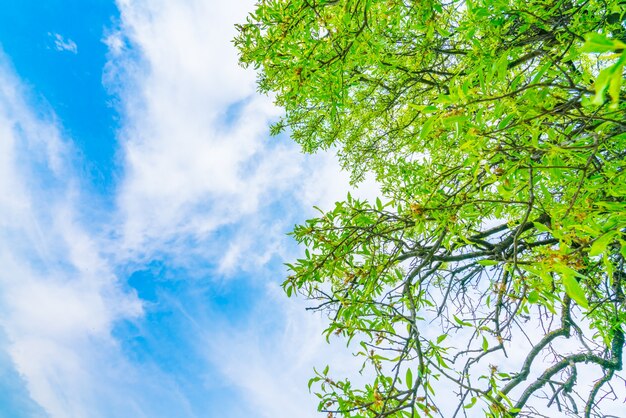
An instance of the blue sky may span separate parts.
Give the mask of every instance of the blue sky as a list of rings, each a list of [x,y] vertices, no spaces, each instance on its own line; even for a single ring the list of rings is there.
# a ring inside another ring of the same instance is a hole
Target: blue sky
[[[313,367],[333,363],[348,370],[355,361],[341,344],[327,345],[320,336],[323,319],[305,312],[302,300],[287,300],[279,287],[285,272],[283,265],[301,251],[284,234],[312,213],[311,206],[329,207],[348,192],[348,182],[332,155],[303,156],[287,137],[268,138],[268,126],[280,113],[269,98],[255,94],[255,74],[240,68],[231,41],[235,23],[242,21],[255,2],[222,2],[211,0],[86,0],[5,1],[0,21],[0,264],[0,417],[315,417],[315,399],[305,388]],[[376,189],[370,183],[360,192],[369,193]]]

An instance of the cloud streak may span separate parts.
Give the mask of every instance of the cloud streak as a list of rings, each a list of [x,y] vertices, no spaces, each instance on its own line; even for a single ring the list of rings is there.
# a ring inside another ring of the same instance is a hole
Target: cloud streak
[[[122,318],[134,317],[141,314],[141,306],[132,294],[125,293],[111,270],[99,255],[98,244],[80,222],[81,212],[76,205],[86,197],[80,195],[75,169],[67,164],[73,148],[61,135],[52,115],[42,120],[35,116],[24,99],[24,90],[7,63],[6,56],[0,58],[0,124],[2,131],[0,145],[0,262],[3,266],[0,275],[1,300],[0,323],[8,338],[6,349],[19,373],[25,378],[30,395],[53,416],[91,416],[89,405],[98,404],[97,395],[101,370],[92,363],[92,352],[108,353],[114,360],[116,353],[115,344],[110,335],[113,323]]]
[[[346,366],[355,363],[348,351],[326,346],[320,334],[323,322],[304,313],[302,301],[286,302],[276,284],[285,272],[276,262],[291,259],[299,252],[284,234],[312,213],[311,206],[329,207],[337,200],[342,199],[349,188],[348,176],[340,171],[332,154],[305,156],[286,138],[267,139],[269,123],[280,114],[268,98],[255,94],[255,75],[238,67],[236,53],[231,41],[235,34],[234,24],[243,20],[253,1],[232,3],[192,0],[174,3],[161,1],[118,1],[121,13],[121,29],[108,38],[111,45],[110,78],[121,92],[126,123],[121,136],[125,174],[119,189],[120,259],[143,263],[156,257],[187,269],[185,274],[193,276],[207,264],[210,287],[231,286],[223,280],[252,282],[247,293],[230,296],[251,300],[252,305],[227,313],[218,305],[207,308],[212,314],[204,314],[194,303],[198,295],[184,294],[185,303],[171,302],[171,310],[189,318],[187,323],[203,337],[193,345],[197,355],[206,359],[205,373],[218,376],[236,389],[258,417],[316,416],[315,398],[307,392],[306,383],[314,365],[322,366],[328,362]],[[370,181],[360,192],[372,196],[379,188]]]
[[[330,154],[305,157],[295,145],[285,138],[267,139],[268,125],[281,114],[269,98],[255,94],[255,74],[238,67],[236,52],[231,41],[235,34],[235,23],[242,21],[253,5],[252,1],[234,4],[214,1],[191,0],[174,3],[156,0],[120,0],[121,29],[107,38],[111,46],[112,57],[108,69],[121,95],[126,123],[121,135],[125,173],[118,196],[124,246],[130,253],[153,251],[167,240],[170,252],[175,250],[170,239],[179,236],[205,237],[221,227],[247,221],[259,212],[275,210],[275,203],[298,199],[295,207],[287,208],[290,213],[298,212],[314,203],[326,206],[345,195],[348,188],[348,177],[338,169],[335,159]],[[131,48],[119,47],[126,42]]]

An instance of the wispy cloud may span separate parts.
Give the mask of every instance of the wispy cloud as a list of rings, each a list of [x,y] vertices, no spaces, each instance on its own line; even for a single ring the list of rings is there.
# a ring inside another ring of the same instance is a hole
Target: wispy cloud
[[[35,116],[25,101],[23,88],[8,66],[5,56],[0,56],[0,65],[0,178],[0,261],[3,267],[0,271],[0,324],[7,336],[7,350],[18,371],[24,378],[31,396],[54,417],[97,416],[90,412],[90,405],[97,405],[103,366],[93,362],[94,352],[114,362],[118,353],[110,333],[115,321],[141,314],[141,306],[133,295],[124,292],[113,272],[99,254],[98,244],[80,222],[81,210],[89,210],[84,205],[78,210],[78,201],[87,201],[80,193],[76,175],[68,163],[72,150],[70,143],[63,139],[52,116],[42,120]]]
[[[221,2],[123,2],[121,6],[124,28],[132,43],[143,52],[141,70],[149,67],[149,72],[135,73],[130,81],[134,84],[126,89],[125,108],[129,118],[123,138],[126,164],[126,176],[118,199],[124,218],[124,240],[128,249],[146,248],[145,244],[183,235],[205,236],[221,226],[231,224],[257,210],[264,193],[277,184],[284,184],[298,171],[297,162],[283,155],[288,152],[284,146],[274,146],[273,159],[268,159],[268,149],[263,142],[267,122],[277,113],[268,99],[249,96],[254,87],[253,76],[237,67],[235,53],[229,41],[234,34],[232,24],[241,13],[241,5],[232,5]],[[224,120],[229,107],[236,110],[232,121]]]
[[[178,2],[124,0],[119,2],[122,22],[121,32],[141,55],[115,53],[109,67],[110,73],[117,74],[127,122],[122,133],[125,173],[118,200],[123,222],[122,238],[128,251],[152,251],[155,246],[163,246],[163,240],[182,235],[205,237],[220,227],[255,218],[254,214],[264,210],[275,210],[274,204],[298,197],[297,207],[287,208],[291,214],[300,212],[302,208],[343,197],[348,189],[348,177],[338,169],[335,159],[330,155],[302,156],[298,147],[285,138],[267,139],[268,126],[280,113],[269,98],[255,94],[255,74],[238,67],[236,52],[231,41],[235,34],[234,24],[243,20],[253,5],[252,1],[234,3],[193,0]],[[168,242],[170,251],[175,248]]]
[[[259,417],[315,416],[315,398],[307,392],[306,383],[314,366],[326,361],[347,365],[354,362],[347,351],[326,346],[320,334],[322,322],[304,312],[302,301],[284,302],[275,284],[285,272],[272,261],[292,259],[297,251],[284,234],[311,213],[313,204],[329,208],[333,202],[344,197],[349,187],[348,176],[340,171],[333,155],[304,156],[287,138],[268,138],[268,124],[280,114],[269,98],[256,95],[255,75],[238,67],[236,53],[231,41],[235,34],[234,24],[243,20],[255,2],[226,2],[191,0],[178,2],[120,0],[121,29],[111,37],[111,60],[108,67],[110,79],[122,97],[126,122],[121,135],[125,173],[118,194],[120,234],[118,259],[139,262],[165,256],[168,263],[190,267],[202,264],[216,267],[208,270],[216,287],[224,279],[270,282],[259,294],[232,296],[253,300],[232,316],[203,317],[187,299],[182,307],[174,301],[170,309],[186,312],[190,322],[203,338],[196,350],[210,362],[206,373],[219,375],[237,389]],[[374,195],[379,188],[371,181],[360,193]],[[251,318],[272,316],[273,323],[260,324]]]
[[[50,33],[49,31],[48,35],[53,39],[54,44],[54,48],[58,51],[66,51],[74,54],[78,54],[78,48],[76,43],[72,39],[63,37],[61,34],[55,33]]]

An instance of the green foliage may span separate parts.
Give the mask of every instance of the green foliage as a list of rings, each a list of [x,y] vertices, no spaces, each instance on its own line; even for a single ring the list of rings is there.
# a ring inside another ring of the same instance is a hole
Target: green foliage
[[[243,63],[259,70],[259,89],[274,93],[286,116],[271,129],[275,135],[286,128],[306,152],[336,146],[343,164],[357,182],[369,171],[379,180],[385,199],[369,202],[348,198],[331,210],[295,228],[292,236],[306,247],[305,257],[288,266],[293,273],[284,284],[287,294],[302,293],[330,315],[326,338],[339,334],[358,347],[373,378],[365,387],[355,387],[350,380],[332,380],[325,369],[309,382],[318,384],[321,410],[347,417],[403,417],[434,416],[445,409],[450,417],[471,409],[490,417],[535,416],[536,394],[549,392],[548,406],[588,416],[600,413],[603,390],[622,368],[626,240],[626,128],[623,73],[626,62],[623,0],[598,1],[510,0],[449,1],[363,0],[261,0],[235,39]],[[525,361],[509,371],[488,363],[526,340],[520,331],[531,326],[543,331],[532,338]],[[602,377],[580,398],[572,397],[582,363],[598,368]],[[451,384],[458,396],[456,407],[436,394]],[[540,377],[530,377],[530,366],[552,354]],[[573,340],[570,351],[559,351],[559,342]]]

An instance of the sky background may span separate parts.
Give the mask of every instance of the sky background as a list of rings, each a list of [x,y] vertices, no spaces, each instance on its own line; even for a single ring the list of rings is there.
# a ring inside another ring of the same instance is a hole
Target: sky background
[[[305,386],[314,368],[331,364],[338,374],[359,366],[340,340],[328,345],[320,335],[324,319],[307,312],[301,299],[287,300],[279,286],[285,276],[284,263],[296,258],[301,250],[285,234],[296,224],[313,215],[312,205],[329,208],[350,190],[347,178],[331,154],[304,156],[286,135],[270,139],[267,126],[281,114],[269,98],[256,94],[254,71],[240,69],[232,42],[235,27],[252,9],[254,1],[176,0],[0,0],[0,270],[0,417],[221,417],[317,418],[316,402]],[[355,192],[370,197],[377,188],[370,181]]]

